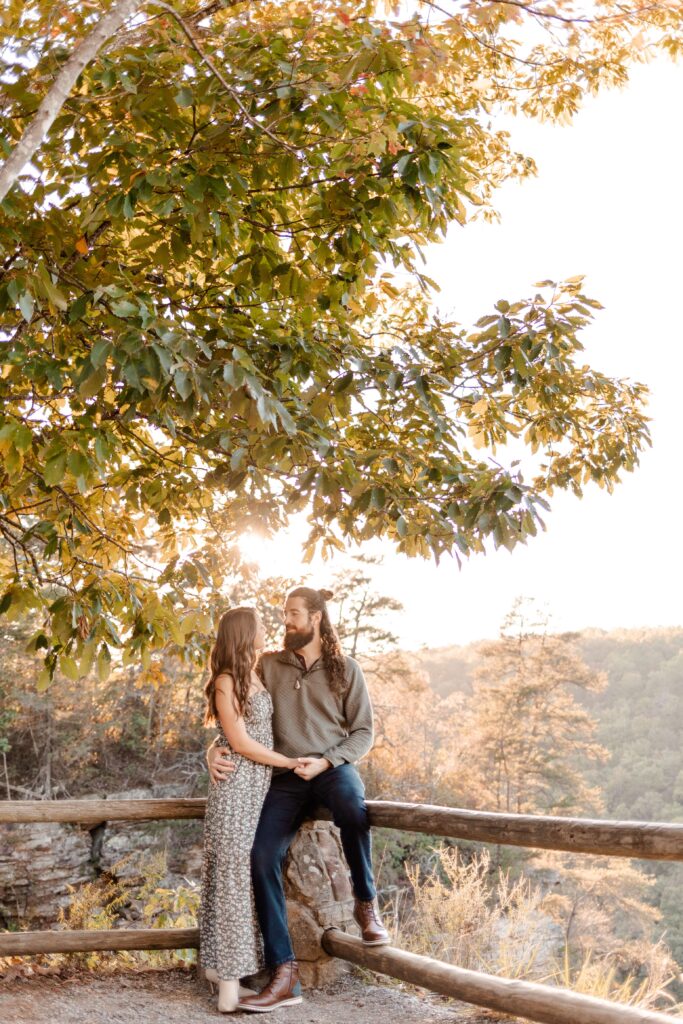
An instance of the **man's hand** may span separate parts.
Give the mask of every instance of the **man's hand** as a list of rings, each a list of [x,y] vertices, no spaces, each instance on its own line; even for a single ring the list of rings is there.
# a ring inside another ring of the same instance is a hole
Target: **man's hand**
[[[223,780],[227,779],[236,767],[235,763],[229,758],[230,750],[225,747],[211,746],[207,752],[207,761],[209,773],[212,783],[216,783]]]
[[[294,773],[305,780],[309,781],[333,766],[327,758],[302,757],[298,759],[299,763],[298,767],[294,769]]]

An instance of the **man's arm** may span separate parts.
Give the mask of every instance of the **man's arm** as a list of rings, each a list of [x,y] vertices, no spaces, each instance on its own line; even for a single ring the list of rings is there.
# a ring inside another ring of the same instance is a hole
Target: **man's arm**
[[[302,778],[310,780],[328,769],[346,763],[354,763],[368,753],[372,746],[374,736],[372,707],[363,673],[359,665],[349,658],[350,676],[349,684],[344,700],[344,710],[348,735],[327,750],[320,758],[306,757],[299,758],[299,766],[293,771]]]
[[[351,676],[344,700],[344,709],[347,730],[349,735],[323,753],[323,757],[327,759],[333,767],[349,762],[354,763],[366,755],[372,747],[374,738],[373,713],[366,682],[360,664],[349,658],[350,672]]]

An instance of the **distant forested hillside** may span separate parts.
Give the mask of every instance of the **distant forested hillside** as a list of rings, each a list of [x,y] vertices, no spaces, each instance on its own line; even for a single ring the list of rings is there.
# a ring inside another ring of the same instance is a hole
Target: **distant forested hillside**
[[[591,763],[583,768],[588,780],[602,791],[606,816],[611,818],[683,822],[683,628],[611,631],[587,630],[579,635],[579,651],[591,669],[607,673],[608,686],[600,692],[577,690],[577,699],[588,709],[598,722],[596,738],[611,755],[605,763]],[[429,675],[432,688],[442,697],[454,692],[470,693],[472,676],[478,661],[478,645],[418,651],[415,658]],[[650,898],[662,913],[662,924],[669,944],[679,963],[683,963],[683,865],[641,862],[643,867],[657,877]]]

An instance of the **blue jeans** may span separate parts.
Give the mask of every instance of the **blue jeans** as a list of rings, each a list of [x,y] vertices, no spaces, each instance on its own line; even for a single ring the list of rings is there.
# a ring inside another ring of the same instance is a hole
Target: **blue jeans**
[[[263,937],[266,963],[271,967],[295,959],[288,929],[282,871],[284,859],[299,827],[316,805],[321,804],[332,812],[334,822],[340,829],[342,845],[349,867],[356,899],[371,900],[376,896],[372,869],[370,829],[364,795],[364,786],[353,764],[345,763],[328,769],[310,781],[303,780],[291,771],[274,776],[262,809],[251,854],[253,886],[256,908]]]

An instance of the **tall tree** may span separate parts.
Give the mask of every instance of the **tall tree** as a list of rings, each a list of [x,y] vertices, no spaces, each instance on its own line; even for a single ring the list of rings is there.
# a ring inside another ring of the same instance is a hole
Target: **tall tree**
[[[590,669],[575,650],[576,635],[554,635],[547,632],[548,620],[526,599],[518,599],[502,627],[500,639],[480,646],[481,664],[476,668],[467,726],[468,760],[479,776],[479,798],[487,809],[518,813],[578,813],[600,808],[599,790],[589,787],[583,774],[588,763],[606,759],[606,752],[594,739],[596,724],[589,712],[577,701],[572,690],[597,691],[606,686],[605,676]]]
[[[385,535],[407,554],[467,554],[491,540],[510,547],[536,532],[547,497],[557,487],[580,491],[587,480],[611,489],[622,470],[632,470],[647,439],[642,386],[606,377],[583,364],[580,335],[598,304],[582,294],[580,280],[544,285],[526,301],[502,301],[470,331],[444,320],[430,306],[431,283],[419,270],[422,248],[477,212],[492,216],[492,196],[501,182],[533,173],[533,161],[514,152],[507,134],[489,126],[494,107],[565,119],[598,86],[623,82],[630,58],[641,59],[656,46],[680,50],[680,21],[669,4],[603,3],[594,17],[583,17],[569,1],[542,10],[532,3],[428,3],[408,15],[378,13],[374,3],[220,2],[146,3],[88,60],[39,146],[1,206],[0,536],[1,613],[39,609],[44,622],[33,643],[46,656],[45,686],[60,662],[110,661],[112,645],[138,657],[172,640],[179,644],[201,625],[210,560],[187,559],[199,530],[211,529],[223,545],[252,522],[274,530],[295,510],[308,509],[312,526],[307,550]],[[100,4],[9,0],[2,25],[1,139],[7,155],[18,146],[44,98],[67,81],[60,73],[103,15]],[[491,457],[511,437],[528,453],[522,464]],[[392,275],[408,272],[415,288],[400,287]]]
[[[381,559],[362,555],[355,557],[347,568],[336,574],[334,581],[334,599],[337,606],[337,618],[336,627],[346,653],[354,657],[362,656],[364,660],[386,658],[390,649],[396,646],[398,639],[388,626],[385,617],[386,613],[403,611],[403,604],[389,595],[380,594],[373,589],[372,568],[381,564]]]

